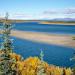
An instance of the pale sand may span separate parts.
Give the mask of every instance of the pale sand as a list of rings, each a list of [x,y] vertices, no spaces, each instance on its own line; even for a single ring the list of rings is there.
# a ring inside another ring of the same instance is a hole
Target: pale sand
[[[59,45],[64,46],[75,47],[75,40],[72,40],[72,37],[75,36],[75,35],[69,35],[63,34],[65,35],[57,34],[50,34],[46,33],[34,32],[20,31],[16,30],[12,30],[12,32],[11,36],[14,36],[19,38],[28,40],[41,43],[50,44]],[[0,33],[2,32],[1,30]]]
[[[75,35],[68,35],[54,34],[50,34],[37,32],[33,32],[21,31],[15,30],[13,31],[12,29],[12,33],[11,36],[14,36],[19,38],[28,40],[41,43],[51,44],[64,46],[75,47],[75,40],[72,40],[72,37]]]
[[[38,24],[47,24],[58,25],[56,24],[61,25],[75,25],[75,23],[71,23],[59,22],[38,22]]]

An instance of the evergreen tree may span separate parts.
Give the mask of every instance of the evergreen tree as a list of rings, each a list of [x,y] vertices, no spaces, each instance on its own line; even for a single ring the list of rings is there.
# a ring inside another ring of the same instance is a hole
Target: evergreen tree
[[[40,57],[41,62],[43,62],[43,60],[44,54],[42,49],[41,48]]]
[[[13,75],[13,72],[11,67],[13,62],[15,61],[11,59],[9,55],[11,52],[12,54],[13,49],[12,44],[12,42],[10,38],[11,29],[12,27],[10,23],[9,24],[8,16],[9,16],[7,12],[6,15],[5,19],[3,23],[2,37],[2,41],[3,40],[0,51],[1,52],[3,53],[0,53],[0,60],[1,58],[0,65],[0,75]]]
[[[38,67],[37,75],[46,75],[44,67],[43,63],[44,64],[43,58],[44,56],[43,50],[41,48],[40,57],[41,62]]]

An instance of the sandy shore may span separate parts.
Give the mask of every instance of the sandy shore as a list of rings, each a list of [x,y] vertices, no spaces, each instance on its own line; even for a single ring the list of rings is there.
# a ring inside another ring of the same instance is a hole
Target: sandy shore
[[[64,46],[75,47],[75,41],[73,39],[72,41],[72,37],[75,35],[69,35],[63,34],[65,35],[57,34],[50,34],[37,32],[30,32],[24,31],[12,30],[12,32],[11,36],[14,36],[19,38],[28,40],[36,42],[49,44],[60,45]],[[1,30],[0,33],[2,32]]]
[[[75,23],[71,23],[61,22],[37,22],[40,24],[50,24],[54,25],[52,24],[57,25],[57,24],[60,25],[75,25]]]
[[[75,41],[71,39],[73,38],[72,37],[75,35],[68,35],[54,34],[49,34],[37,32],[33,32],[21,31],[14,30],[14,32],[12,29],[12,33],[11,36],[14,36],[19,38],[28,40],[41,43],[51,44],[60,45],[64,46],[75,47]]]

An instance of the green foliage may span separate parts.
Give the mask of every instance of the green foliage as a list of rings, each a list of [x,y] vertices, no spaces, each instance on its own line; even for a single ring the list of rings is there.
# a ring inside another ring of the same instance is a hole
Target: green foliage
[[[1,49],[0,49],[3,53],[0,54],[0,60],[1,58],[0,65],[0,75],[13,75],[13,69],[11,67],[14,62],[9,56],[9,53],[11,53],[13,49],[12,46],[12,42],[10,38],[10,34],[12,26],[11,28],[11,24],[7,23],[8,19],[8,14],[7,12],[5,19],[5,23],[3,23],[3,34],[2,38],[3,42],[2,41]]]
[[[43,62],[43,60],[44,54],[42,49],[41,48],[40,57],[41,62]]]
[[[45,70],[42,64],[44,64],[43,60],[44,56],[43,50],[41,48],[40,57],[41,63],[38,67],[38,70],[37,75],[46,75]]]

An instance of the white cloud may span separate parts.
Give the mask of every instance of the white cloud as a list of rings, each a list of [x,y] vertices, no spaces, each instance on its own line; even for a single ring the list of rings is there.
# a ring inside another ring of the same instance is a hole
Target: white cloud
[[[28,14],[22,13],[13,13],[15,14],[10,14],[9,18],[12,19],[28,19],[32,17],[33,16]]]
[[[52,15],[57,14],[75,14],[75,8],[64,8],[66,9],[62,9],[54,10],[56,9],[52,10],[48,10],[43,12],[43,14],[54,14]]]
[[[64,9],[60,9],[56,10],[57,9],[53,10],[49,10],[45,11],[42,13],[44,17],[45,16],[47,18],[67,18],[65,17],[70,18],[75,18],[75,8],[68,8]]]
[[[64,14],[75,14],[75,8],[69,8],[64,10]]]
[[[47,19],[60,18],[66,18],[64,17],[71,18],[75,18],[75,8],[67,8],[63,9],[59,9],[55,10],[57,9],[54,9],[50,10],[52,9],[44,11],[41,13],[42,12],[38,13],[37,11],[37,15],[35,12],[35,14],[31,14],[30,12],[30,14],[21,12],[15,13],[9,13],[9,18],[14,19]],[[2,17],[2,15],[5,16],[3,15],[5,14],[1,14],[0,17]]]
[[[56,10],[47,10],[49,11],[44,11],[43,14],[54,14],[52,15],[57,14],[58,14],[58,11]]]

